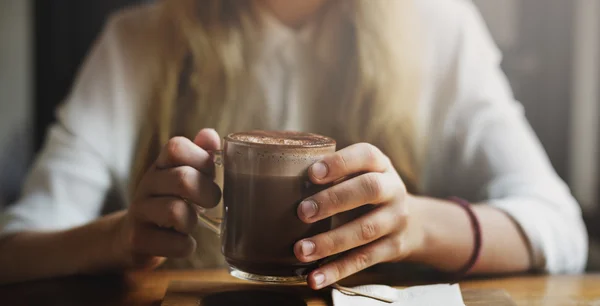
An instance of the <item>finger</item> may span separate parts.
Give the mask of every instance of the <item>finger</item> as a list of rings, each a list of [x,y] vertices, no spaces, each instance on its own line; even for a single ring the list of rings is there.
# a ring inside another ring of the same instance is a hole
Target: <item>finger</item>
[[[157,268],[165,262],[167,258],[155,256],[138,254],[134,254],[133,257],[133,268],[138,269],[147,270],[151,271]]]
[[[131,239],[131,245],[134,253],[148,255],[164,257],[181,258],[189,256],[196,249],[196,241],[189,235],[166,229],[162,229],[150,224],[144,223],[138,223],[133,233]]]
[[[132,213],[137,216],[142,220],[156,225],[163,228],[171,228],[183,234],[189,234],[196,228],[198,221],[196,214],[196,211],[192,205],[177,197],[149,197],[143,204],[132,206]]]
[[[201,148],[190,140],[184,137],[174,137],[169,140],[160,153],[154,165],[159,169],[183,166],[189,166],[210,175],[214,174],[214,166],[213,159],[207,151]]]
[[[398,245],[389,237],[385,237],[374,242],[356,249],[341,257],[331,262],[326,264],[309,274],[307,281],[311,288],[317,290],[325,287],[337,282],[342,279],[376,264],[387,261],[394,257],[395,252],[397,252]]]
[[[143,185],[145,188],[141,195],[155,197],[168,196],[186,199],[193,203],[201,206],[205,208],[211,208],[216,206],[219,202],[221,198],[221,191],[218,185],[211,179],[204,174],[189,166],[179,166],[181,167],[172,168],[156,171],[153,175],[151,180]]]
[[[390,166],[389,159],[376,147],[370,144],[364,143],[359,143],[348,147],[327,156],[320,161],[312,165],[309,170],[309,175],[312,182],[316,184],[325,184],[333,182],[346,176],[361,172],[385,172]]]
[[[213,129],[206,128],[199,131],[195,138],[193,142],[201,148],[207,151],[212,151],[219,150],[221,146],[221,142],[219,134]]]
[[[297,210],[297,214],[302,221],[308,223],[312,223],[342,212],[351,210],[360,206],[367,204],[377,204],[384,203],[392,199],[402,187],[401,181],[395,173],[382,173],[370,172],[353,178],[326,189],[306,199],[299,204]]]
[[[327,232],[308,238],[298,241],[294,246],[294,252],[299,261],[304,262],[310,262],[343,252],[367,244],[402,228],[405,223],[405,217],[390,207],[380,207],[359,218]]]

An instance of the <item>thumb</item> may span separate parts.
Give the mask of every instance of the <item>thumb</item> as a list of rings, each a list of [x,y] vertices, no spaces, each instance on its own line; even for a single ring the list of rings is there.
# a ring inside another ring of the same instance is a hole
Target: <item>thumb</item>
[[[214,129],[208,128],[200,130],[193,140],[193,142],[201,148],[207,151],[212,151],[219,150],[221,146],[221,140],[219,135]]]

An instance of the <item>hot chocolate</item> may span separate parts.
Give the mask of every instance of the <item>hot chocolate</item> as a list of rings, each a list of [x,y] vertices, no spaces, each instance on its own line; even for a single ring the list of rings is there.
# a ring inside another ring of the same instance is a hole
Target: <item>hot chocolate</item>
[[[310,183],[307,174],[308,167],[327,154],[335,151],[335,143],[332,139],[314,134],[291,132],[271,132],[257,131],[229,135],[226,139],[224,151],[224,202],[225,212],[222,236],[223,252],[227,261],[233,268],[244,272],[261,276],[288,277],[304,276],[316,263],[301,263],[294,257],[293,246],[298,240],[330,230],[330,219],[311,224],[304,223],[297,217],[297,206],[304,199],[325,188]]]
[[[312,224],[305,224],[297,216],[296,209],[301,200],[317,192],[317,188],[307,186],[305,176],[280,177],[240,174],[225,172],[225,182],[224,201],[226,209],[227,226],[223,233],[224,245],[223,251],[227,261],[232,265],[246,272],[263,275],[280,276],[291,276],[299,274],[303,274],[308,265],[300,263],[295,257],[293,251],[293,244],[303,238],[308,237],[330,230],[330,219],[325,220]]]

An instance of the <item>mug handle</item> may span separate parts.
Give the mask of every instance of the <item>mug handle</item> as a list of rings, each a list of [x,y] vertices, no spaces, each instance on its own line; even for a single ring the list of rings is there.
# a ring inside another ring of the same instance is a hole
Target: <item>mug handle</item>
[[[210,216],[206,214],[207,209],[200,207],[197,210],[197,216],[200,222],[206,227],[212,231],[218,236],[221,236],[221,230],[222,218],[217,218]],[[208,152],[213,156],[213,161],[216,167],[223,168],[223,150],[216,150]]]

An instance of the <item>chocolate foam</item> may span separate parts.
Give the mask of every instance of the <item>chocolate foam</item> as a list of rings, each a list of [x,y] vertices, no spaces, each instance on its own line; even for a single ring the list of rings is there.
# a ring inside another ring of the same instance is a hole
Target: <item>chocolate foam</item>
[[[249,144],[282,146],[291,147],[318,147],[335,145],[335,141],[331,138],[311,133],[288,131],[251,131],[247,132],[243,132],[231,134],[227,137],[230,140]]]
[[[252,131],[231,134],[227,136],[224,150],[225,166],[226,170],[237,173],[282,176],[291,176],[304,175],[309,166],[327,154],[335,152],[336,142],[331,138],[311,133],[282,131]]]

